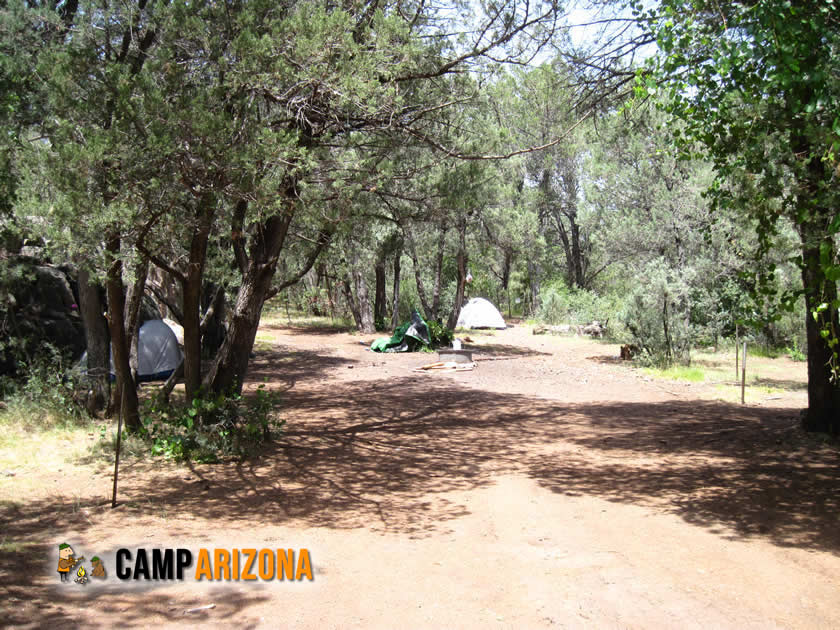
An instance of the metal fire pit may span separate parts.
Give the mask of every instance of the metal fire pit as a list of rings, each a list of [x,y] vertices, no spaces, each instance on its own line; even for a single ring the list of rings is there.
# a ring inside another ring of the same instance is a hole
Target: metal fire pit
[[[438,357],[439,361],[443,362],[472,363],[472,350],[456,349],[448,348],[450,349],[442,349],[438,351]]]

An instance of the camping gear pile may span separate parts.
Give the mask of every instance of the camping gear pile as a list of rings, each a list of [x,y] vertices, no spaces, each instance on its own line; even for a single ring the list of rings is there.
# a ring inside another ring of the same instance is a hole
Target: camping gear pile
[[[371,350],[378,352],[414,352],[426,347],[430,347],[431,341],[428,326],[416,310],[414,310],[409,321],[396,328],[392,337],[382,337],[375,340],[371,345]]]

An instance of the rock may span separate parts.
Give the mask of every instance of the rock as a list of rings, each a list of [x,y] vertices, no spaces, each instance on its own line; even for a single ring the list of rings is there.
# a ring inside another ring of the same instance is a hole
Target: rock
[[[589,324],[585,325],[582,329],[583,334],[586,334],[595,337],[601,337],[605,334],[606,330],[606,326],[597,321],[594,321]]]
[[[640,353],[640,348],[633,344],[626,344],[621,346],[620,353],[620,358],[623,360],[631,360]]]

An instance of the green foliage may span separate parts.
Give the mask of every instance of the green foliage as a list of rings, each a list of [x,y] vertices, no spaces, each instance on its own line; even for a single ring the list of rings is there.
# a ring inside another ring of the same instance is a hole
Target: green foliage
[[[454,339],[454,331],[445,327],[444,325],[436,321],[429,321],[427,324],[430,336],[430,344],[431,348],[438,348],[451,346]]]
[[[541,303],[536,314],[537,321],[551,325],[566,324],[586,324],[595,321],[606,323],[618,307],[616,298],[608,296],[601,296],[594,292],[580,289],[569,289],[561,285],[556,287],[550,287],[541,294]]]
[[[13,415],[25,416],[27,423],[44,429],[48,425],[67,426],[88,423],[89,418],[77,395],[79,384],[73,379],[77,378],[70,370],[70,361],[51,346],[46,346],[43,353],[27,362],[23,361],[18,366],[18,374],[13,378],[4,376],[0,381],[0,395]]]
[[[840,227],[837,210],[840,205],[840,188],[836,185],[840,158],[840,122],[835,105],[840,97],[840,28],[836,0],[737,2],[708,3],[702,0],[661,0],[654,9],[639,1],[631,2],[642,26],[655,36],[662,54],[651,60],[650,72],[639,76],[637,95],[664,93],[663,107],[676,122],[673,136],[684,157],[701,155],[713,163],[716,179],[708,194],[716,209],[733,209],[755,219],[761,252],[768,250],[783,218],[795,223],[802,241],[797,262],[804,276],[802,291],[788,291],[776,300],[789,309],[798,293],[806,295],[806,306],[819,330],[809,338],[809,354],[826,367],[825,373],[811,373],[811,378],[825,381],[833,369],[835,382],[840,372],[837,283],[840,273],[835,239]],[[766,266],[755,271],[754,293],[765,295],[776,269]],[[828,399],[817,402],[819,415],[836,415],[830,387],[821,387]]]
[[[646,282],[632,293],[622,316],[623,323],[632,335],[633,343],[642,349],[637,359],[641,364],[664,369],[676,364],[686,364],[690,362],[690,354],[693,344],[693,330],[690,323],[688,293],[686,283],[679,277],[672,274],[661,260],[648,266],[645,271]]]
[[[183,406],[165,404],[154,398],[145,402],[141,409],[141,435],[149,442],[151,454],[177,459],[211,462],[227,457],[244,457],[281,430],[286,421],[278,421],[271,416],[278,403],[279,394],[267,391],[264,385],[260,385],[252,401],[245,400],[240,394],[196,397],[189,405]]]

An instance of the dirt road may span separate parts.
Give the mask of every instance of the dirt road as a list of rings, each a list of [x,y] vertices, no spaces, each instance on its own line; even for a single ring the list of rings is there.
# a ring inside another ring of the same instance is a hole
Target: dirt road
[[[787,389],[747,406],[718,402],[715,387],[653,379],[619,364],[617,347],[576,338],[533,337],[525,326],[475,339],[476,370],[454,374],[417,374],[411,370],[435,355],[376,355],[359,342],[370,339],[332,331],[265,325],[250,380],[284,391],[285,435],[258,459],[241,463],[187,466],[163,462],[128,462],[121,475],[123,505],[114,511],[104,504],[112,483],[107,468],[80,464],[69,470],[26,469],[16,476],[40,480],[40,491],[16,492],[16,481],[2,481],[1,622],[16,627],[164,627],[169,626],[343,628],[840,628],[840,516],[837,448],[799,433],[796,415],[805,402],[801,388]],[[137,587],[112,578],[88,588],[58,582],[53,555],[63,541],[110,560],[118,548],[306,548],[311,555],[315,579],[296,582],[162,583]]]

